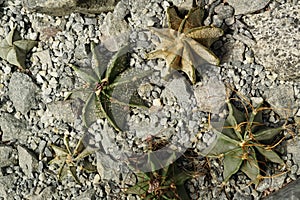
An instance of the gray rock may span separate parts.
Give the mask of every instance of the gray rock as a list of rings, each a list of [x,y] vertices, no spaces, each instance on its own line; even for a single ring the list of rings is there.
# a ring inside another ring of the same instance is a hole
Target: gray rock
[[[112,156],[107,154],[100,151],[98,151],[96,152],[97,164],[97,170],[100,175],[102,180],[119,180],[120,168],[119,162],[112,158]]]
[[[285,179],[286,181],[287,173],[284,173],[284,174],[277,176],[272,177],[271,179],[272,179],[270,188],[277,190],[283,186]]]
[[[68,123],[74,123],[74,122],[76,118],[73,112],[71,103],[73,102],[70,100],[66,100],[68,101],[58,101],[47,104],[47,109],[44,115],[44,116],[53,117],[58,120],[61,120]]]
[[[188,104],[191,96],[191,87],[184,77],[179,77],[181,78],[176,78],[174,79],[166,85],[166,89],[168,90],[176,97],[177,101],[178,102],[183,105]]]
[[[298,165],[297,175],[300,175],[300,156],[299,152],[300,146],[300,138],[298,137],[297,137],[294,139],[289,141],[287,145],[287,153],[291,153],[292,155],[293,162],[297,165]]]
[[[227,0],[227,3],[233,7],[235,11],[235,15],[245,14],[252,13],[256,11],[260,10],[267,6],[270,1],[271,0],[257,0],[253,1],[243,0]]]
[[[98,28],[101,32],[101,34],[100,39],[106,48],[111,51],[118,51],[122,46],[126,45],[129,39],[130,33],[128,25],[124,19],[125,16],[127,12],[125,6],[121,1],[117,6],[113,13],[108,13],[105,18],[102,25]]]
[[[196,85],[195,86],[194,90],[194,94],[196,98],[198,107],[199,107],[199,110],[206,112],[210,112],[216,114],[218,114],[223,106],[224,106],[226,98],[226,92],[225,85],[215,77],[211,77],[208,81],[204,82],[205,83],[201,82]]]
[[[32,56],[32,62],[35,62],[35,58],[36,59],[44,65],[46,65],[48,68],[52,69],[53,67],[49,49],[47,49],[45,50],[33,53]]]
[[[34,200],[45,200],[52,199],[53,195],[52,194],[54,193],[55,189],[55,187],[50,186],[45,188],[38,194],[36,195],[31,195],[29,198],[29,199]]]
[[[113,10],[115,5],[120,1],[118,0],[88,0],[84,1],[76,0],[62,0],[58,1],[54,0],[23,0],[23,6],[27,9],[32,12],[39,12],[51,15],[58,16],[62,16],[67,15],[73,12],[78,12],[86,14],[91,14],[96,13],[107,12]]]
[[[224,19],[228,18],[232,16],[234,12],[234,10],[231,6],[222,4],[219,5],[214,8],[214,10],[220,18],[221,19],[223,20]]]
[[[36,85],[34,84],[29,76],[23,73],[15,72],[12,76],[10,80],[9,87],[8,85],[9,90],[8,94],[16,110],[22,113],[22,114],[26,114],[30,109],[36,105],[36,98],[35,100],[37,89],[38,89]]]
[[[279,85],[266,89],[264,96],[266,101],[269,103],[276,113],[277,113],[283,118],[289,117],[290,116],[294,116],[294,115],[297,111],[299,105],[297,105],[295,100],[294,95],[293,87],[290,85]]]
[[[96,191],[94,189],[91,189],[87,190],[79,196],[74,199],[78,200],[93,200],[95,199],[95,195]]]
[[[175,5],[180,8],[188,10],[192,7],[193,7],[193,5],[194,1],[192,0],[185,0],[183,1],[173,0],[174,5]]]
[[[17,147],[19,160],[19,165],[26,176],[29,177],[31,176],[32,172],[36,171],[36,170],[38,167],[38,161],[33,153],[28,150],[27,148],[20,146]]]
[[[256,44],[252,46],[256,62],[264,66],[265,68],[278,74],[278,78],[282,80],[291,80],[300,81],[300,64],[299,60],[300,52],[300,42],[299,44],[300,36],[298,28],[300,17],[299,11],[300,7],[299,0],[297,6],[290,3],[285,3],[277,7],[273,10],[264,12],[264,13],[252,15],[248,15],[243,18],[248,27],[256,41]],[[252,4],[254,1],[248,2]]]
[[[10,198],[16,195],[11,193],[12,192],[8,192],[13,186],[14,179],[14,175],[12,173],[11,175],[7,175],[7,176],[0,177],[0,200],[1,198],[6,199],[12,199]]]
[[[223,49],[224,47],[225,54],[222,59],[221,62],[224,63],[228,63],[236,61],[242,61],[244,58],[245,46],[242,42],[238,41],[231,40],[225,43]]]
[[[17,160],[15,156],[16,154],[16,150],[11,147],[7,146],[0,146],[0,168],[10,166],[17,164]]]
[[[26,143],[27,138],[30,134],[30,133],[26,128],[26,124],[20,120],[16,119],[13,115],[5,113],[1,115],[0,122],[0,128],[2,131],[2,140],[5,141],[9,141],[15,139],[16,139],[23,143]]]
[[[266,198],[264,199],[269,200],[275,200],[279,199],[292,200],[300,200],[300,186],[299,188],[300,183],[300,179],[298,178],[297,180],[289,184],[278,191],[274,193],[273,193]]]

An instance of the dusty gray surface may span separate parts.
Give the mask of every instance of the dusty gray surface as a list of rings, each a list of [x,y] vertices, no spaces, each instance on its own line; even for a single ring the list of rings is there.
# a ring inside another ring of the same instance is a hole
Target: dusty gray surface
[[[140,199],[133,195],[123,195],[122,190],[126,183],[134,184],[135,179],[129,178],[128,169],[122,163],[124,153],[132,154],[144,152],[145,142],[152,135],[171,139],[172,143],[179,142],[185,147],[189,145],[198,150],[205,148],[214,138],[207,134],[196,134],[204,128],[208,120],[207,112],[217,112],[224,96],[222,81],[230,85],[241,94],[250,99],[253,104],[258,104],[262,99],[267,100],[276,109],[271,113],[270,122],[279,123],[277,113],[281,118],[289,117],[288,122],[293,123],[293,117],[300,117],[299,50],[299,11],[299,2],[287,0],[257,0],[253,3],[229,0],[227,5],[220,0],[203,0],[207,15],[204,24],[222,27],[225,31],[225,35],[213,45],[213,50],[221,59],[221,66],[212,70],[201,65],[198,70],[202,76],[196,86],[189,85],[181,73],[172,74],[178,79],[169,80],[164,76],[169,73],[163,60],[146,60],[146,54],[156,48],[152,41],[157,39],[147,27],[166,28],[166,10],[168,6],[175,5],[188,8],[193,4],[192,0],[172,0],[168,1],[152,0],[141,1],[131,0],[121,0],[112,12],[86,15],[77,13],[67,13],[62,17],[55,17],[31,11],[23,7],[20,0],[10,1],[0,1],[1,10],[0,40],[15,26],[21,32],[21,36],[26,39],[39,40],[38,44],[28,56],[27,64],[28,72],[22,73],[4,60],[0,60],[0,132],[1,136],[0,159],[5,159],[5,162],[0,161],[0,198],[9,199]],[[156,69],[148,82],[139,87],[139,94],[151,103],[149,111],[132,110],[129,117],[129,131],[125,133],[118,133],[111,128],[105,120],[100,119],[87,130],[82,127],[80,101],[64,101],[71,91],[83,89],[84,83],[69,66],[70,63],[83,67],[89,67],[91,58],[90,47],[91,42],[98,44],[101,53],[105,54],[110,50],[116,50],[128,43],[133,44],[130,62],[130,67],[143,70]],[[217,160],[211,160],[209,173],[205,177],[200,176],[188,182],[187,186],[191,199],[261,199],[270,193],[299,178],[299,142],[293,143],[292,136],[285,132],[289,146],[281,154],[286,164],[286,173],[280,176],[278,166],[270,164],[267,173],[279,175],[264,179],[257,187],[249,186],[249,180],[243,173],[238,173],[222,188],[222,167]],[[57,167],[47,164],[55,156],[50,144],[63,146],[63,135],[69,135],[71,148],[75,147],[76,141],[84,135],[88,136],[85,141],[88,146],[101,149],[97,154],[89,157],[89,161],[98,167],[98,173],[77,172],[82,185],[78,185],[71,177],[58,181],[56,177]],[[45,0],[35,1],[23,0],[34,7],[47,1]],[[52,8],[48,12],[53,14],[62,10]],[[74,0],[60,2],[68,2],[70,7],[74,4]],[[293,197],[286,192],[286,199]],[[292,130],[296,136],[299,132]],[[70,8],[68,12],[74,11]]]

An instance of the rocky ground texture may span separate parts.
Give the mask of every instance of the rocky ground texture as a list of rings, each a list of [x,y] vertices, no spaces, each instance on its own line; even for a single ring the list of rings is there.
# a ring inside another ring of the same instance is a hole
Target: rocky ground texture
[[[251,199],[274,198],[299,199],[300,153],[299,127],[300,123],[300,28],[300,2],[296,0],[203,0],[195,2],[190,0],[153,0],[137,1],[133,0],[107,1],[104,5],[99,1],[89,1],[85,4],[72,0],[63,0],[59,6],[48,0],[0,0],[0,41],[15,27],[19,31],[22,38],[39,42],[28,55],[26,62],[26,70],[22,71],[1,58],[0,66],[0,199],[140,199],[136,196],[124,194],[123,189],[134,182],[131,171],[121,161],[123,156],[136,152],[141,152],[149,135],[158,134],[162,137],[170,138],[188,148],[202,149],[202,143],[209,143],[211,136],[197,134],[208,120],[207,113],[224,99],[224,83],[229,84],[242,95],[248,98],[254,103],[263,99],[268,102],[273,109],[268,120],[275,123],[280,119],[286,119],[289,123],[299,125],[292,129],[292,134],[285,132],[286,140],[278,146],[286,166],[284,173],[270,163],[270,169],[266,174],[278,174],[262,180],[257,187],[249,186],[250,180],[241,172],[234,175],[226,185],[222,185],[222,167],[218,160],[211,159],[208,173],[190,180],[185,184],[191,199]],[[145,70],[152,69],[158,70],[139,88],[139,94],[150,102],[152,106],[149,112],[133,109],[128,118],[129,131],[125,133],[118,133],[103,119],[99,119],[86,130],[83,126],[80,110],[81,101],[67,98],[73,90],[81,89],[84,84],[69,65],[74,64],[81,67],[88,67],[91,62],[90,42],[97,43],[102,52],[116,51],[128,43],[132,44],[130,64],[133,68]],[[181,73],[174,74],[179,78],[168,81],[159,77],[166,72],[165,60],[147,60],[146,54],[155,49],[153,42],[157,38],[150,32],[149,27],[167,27],[166,8],[172,5],[188,9],[194,4],[204,5],[206,12],[204,24],[223,28],[225,35],[212,45],[212,49],[221,61],[220,67],[209,69],[204,73],[201,81],[194,86],[190,85]],[[51,144],[63,147],[63,139],[66,134],[69,138],[71,147],[74,148],[79,139],[86,135],[85,144],[104,149],[88,157],[89,162],[97,166],[98,172],[88,173],[77,169],[80,185],[70,175],[58,182],[56,175],[57,166],[47,164],[55,157]],[[202,98],[205,94],[221,96],[217,102]],[[201,108],[195,110],[196,102]]]

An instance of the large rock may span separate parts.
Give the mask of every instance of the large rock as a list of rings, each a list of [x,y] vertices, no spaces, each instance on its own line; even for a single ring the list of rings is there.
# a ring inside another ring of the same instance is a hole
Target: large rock
[[[11,166],[17,163],[17,160],[15,156],[16,152],[17,151],[12,148],[13,147],[5,146],[0,146],[0,168],[4,167]]]
[[[266,198],[264,199],[269,200],[277,199],[294,200],[300,200],[300,179],[298,178],[297,180],[289,184],[278,191],[274,193],[273,193]]]
[[[300,137],[296,137],[295,139],[291,140],[288,141],[287,148],[287,153],[288,153],[292,154],[292,158],[294,163],[297,165],[298,165],[297,175],[300,175],[300,156],[299,152],[300,146]]]
[[[36,98],[35,100],[37,89],[38,89],[29,76],[23,73],[15,72],[12,76],[10,80],[9,87],[8,85],[9,90],[8,94],[16,110],[22,113],[22,114],[26,114],[30,109],[36,105]]]
[[[222,106],[223,108],[225,103],[226,97],[226,91],[224,83],[217,79],[217,77],[211,77],[210,79],[204,82],[200,82],[195,85],[194,90],[194,94],[196,98],[198,107],[199,107],[199,110],[206,112],[210,112],[214,114],[219,114],[221,110]]]
[[[66,100],[68,101],[58,101],[47,104],[47,109],[43,117],[42,116],[42,121],[45,119],[50,119],[48,118],[53,117],[57,120],[61,120],[65,122],[72,123],[75,121],[76,117],[73,112],[71,103],[73,102],[70,100]]]
[[[67,15],[73,12],[78,12],[86,14],[90,14],[97,13],[112,11],[119,0],[84,0],[86,1],[78,0],[58,0],[60,1],[54,0],[23,0],[23,6],[27,8],[30,11],[43,13],[56,16],[60,16]]]
[[[36,171],[36,170],[38,167],[38,161],[36,157],[31,151],[24,147],[20,146],[17,147],[19,158],[19,165],[26,176],[29,177],[31,176],[32,172]]]
[[[274,111],[280,115],[283,119],[292,116],[294,116],[297,111],[299,106],[296,102],[294,96],[294,92],[293,87],[294,86],[290,85],[285,84],[287,85],[280,85],[269,88],[266,90],[264,96],[265,96],[265,100],[270,104]]]
[[[278,78],[282,80],[289,80],[293,79],[296,81],[300,81],[300,64],[299,60],[300,54],[300,35],[299,31],[300,9],[300,1],[296,5],[289,3],[285,3],[277,7],[273,10],[270,10],[260,14],[248,15],[244,17],[244,20],[256,41],[256,44],[252,46],[256,62],[264,66],[265,68],[278,74]],[[248,1],[252,3],[254,1]]]
[[[25,123],[20,120],[15,118],[14,116],[10,114],[4,113],[5,114],[1,114],[0,121],[0,128],[2,131],[2,140],[5,141],[9,141],[14,139],[18,140],[22,143],[26,143],[27,138],[30,134],[30,133],[27,129],[27,127]]]
[[[98,28],[101,32],[100,40],[108,50],[113,51],[118,51],[120,48],[128,43],[130,33],[128,24],[127,23],[124,19],[127,13],[126,6],[124,3],[120,2],[116,7],[113,13],[108,13],[105,18],[103,24]]]
[[[247,0],[227,0],[227,3],[233,7],[235,11],[235,15],[245,14],[252,13],[256,11],[260,10],[267,6],[270,1],[271,0],[255,0],[251,1]]]
[[[8,192],[11,187],[12,189],[14,180],[14,176],[12,173],[11,175],[7,175],[7,176],[0,177],[0,199],[12,199],[12,197],[16,194],[12,194],[11,192]]]

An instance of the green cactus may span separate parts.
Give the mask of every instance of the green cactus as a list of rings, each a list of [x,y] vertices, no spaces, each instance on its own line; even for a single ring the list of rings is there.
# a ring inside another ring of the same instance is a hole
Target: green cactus
[[[0,43],[0,58],[1,58],[8,61],[9,63],[18,67],[21,69],[25,69],[25,62],[27,53],[35,46],[36,46],[38,42],[37,41],[29,40],[25,40],[21,39],[20,33],[16,30],[15,26]]]
[[[89,68],[79,68],[73,65],[70,66],[75,70],[79,77],[83,79],[87,84],[87,86],[84,90],[86,94],[87,98],[82,100],[86,101],[82,111],[82,116],[85,126],[88,127],[99,117],[103,117],[107,119],[110,124],[119,132],[124,126],[126,115],[126,111],[130,106],[143,108],[147,107],[145,102],[139,96],[137,92],[138,83],[143,78],[150,75],[151,71],[146,71],[142,73],[138,73],[135,71],[129,69],[129,64],[128,47],[121,48],[112,58],[107,67],[104,63],[101,56],[101,53],[96,50],[94,42],[91,45],[91,50],[93,55],[92,62],[92,66]],[[97,117],[96,113],[100,114]]]
[[[224,181],[227,182],[233,174],[240,170],[248,176],[255,185],[257,185],[262,177],[260,171],[259,163],[264,162],[258,159],[258,153],[269,161],[283,165],[284,165],[284,162],[274,150],[276,145],[272,144],[277,136],[285,129],[285,125],[272,128],[267,126],[263,121],[263,110],[269,110],[270,108],[261,106],[264,104],[261,104],[255,108],[252,106],[248,110],[244,104],[245,109],[245,113],[236,108],[232,103],[233,99],[227,101],[229,113],[222,127],[221,128],[211,127],[212,131],[217,135],[217,139],[207,156],[210,157],[223,157],[224,172],[223,173]]]

